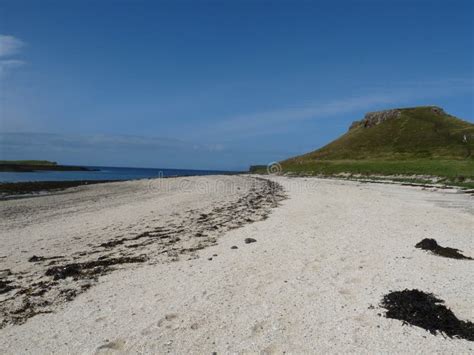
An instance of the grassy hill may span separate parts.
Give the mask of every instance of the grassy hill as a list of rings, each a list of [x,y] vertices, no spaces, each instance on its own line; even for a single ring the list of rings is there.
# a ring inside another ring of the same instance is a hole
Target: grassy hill
[[[328,175],[343,173],[373,175],[426,175],[442,177],[447,180],[468,186],[474,185],[474,125],[445,113],[440,107],[425,107],[405,108],[369,113],[360,121],[354,122],[347,133],[325,146],[315,151],[280,162],[283,172],[291,172],[309,175],[323,174]]]
[[[447,114],[443,110],[433,107],[416,107],[418,108],[398,109],[368,114],[364,120],[353,123],[352,130],[322,148],[302,156],[290,159],[287,161],[296,161],[322,159],[326,160],[343,159],[385,159],[394,160],[420,158],[437,158],[464,159],[472,156],[474,149],[474,125]],[[385,112],[394,112],[384,121],[377,123],[377,118],[382,117]]]

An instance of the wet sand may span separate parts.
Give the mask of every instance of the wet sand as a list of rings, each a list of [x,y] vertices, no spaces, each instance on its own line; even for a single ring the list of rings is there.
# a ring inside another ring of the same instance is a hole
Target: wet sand
[[[380,304],[387,292],[408,289],[419,289],[442,298],[458,318],[472,321],[473,265],[472,260],[445,258],[414,247],[424,238],[434,238],[440,245],[460,249],[468,257],[473,257],[473,201],[470,195],[411,187],[330,180],[274,177],[269,181],[245,176],[217,176],[169,179],[165,187],[158,181],[137,181],[78,187],[64,194],[1,202],[2,217],[0,268],[13,289],[1,294],[3,327],[0,331],[0,350],[5,353],[170,352],[174,353],[287,352],[419,352],[472,352],[472,342],[432,334],[421,328],[404,325],[399,320],[386,318]],[[41,314],[29,314],[28,309]]]

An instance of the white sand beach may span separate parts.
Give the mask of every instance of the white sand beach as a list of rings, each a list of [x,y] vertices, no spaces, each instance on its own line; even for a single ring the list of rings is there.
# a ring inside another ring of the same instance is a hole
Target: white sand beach
[[[30,353],[257,353],[471,353],[474,344],[466,340],[446,337],[384,317],[385,310],[379,306],[383,296],[393,290],[418,289],[438,295],[460,319],[473,321],[473,261],[444,258],[413,247],[424,238],[435,238],[440,245],[461,249],[466,256],[474,257],[474,205],[472,196],[452,190],[426,190],[414,187],[307,178],[270,177],[274,184],[262,179],[243,175],[197,177],[134,181],[84,186],[49,195],[0,202],[1,230],[0,272],[12,289],[0,295],[0,352],[5,354]],[[110,262],[91,266],[87,262],[98,260]],[[255,242],[245,244],[245,238],[254,238]]]

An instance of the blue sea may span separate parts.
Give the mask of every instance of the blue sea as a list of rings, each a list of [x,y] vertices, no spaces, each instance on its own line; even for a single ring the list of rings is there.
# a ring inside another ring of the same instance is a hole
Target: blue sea
[[[219,174],[230,174],[234,172],[226,171],[198,170],[172,169],[133,168],[117,167],[107,167],[87,166],[87,168],[96,169],[96,171],[47,171],[25,172],[20,173],[16,172],[0,172],[0,182],[15,182],[38,181],[66,181],[89,180],[131,180],[149,178],[183,176],[214,175]]]

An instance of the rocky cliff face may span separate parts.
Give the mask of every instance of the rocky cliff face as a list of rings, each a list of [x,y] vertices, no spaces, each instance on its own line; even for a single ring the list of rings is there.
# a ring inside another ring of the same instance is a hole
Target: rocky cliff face
[[[370,128],[378,125],[386,121],[399,118],[403,110],[408,110],[406,109],[390,109],[392,110],[387,110],[367,113],[363,119],[359,121],[354,121],[350,126],[349,130],[360,127],[366,128]],[[445,115],[444,109],[432,105],[431,110],[436,114]]]

